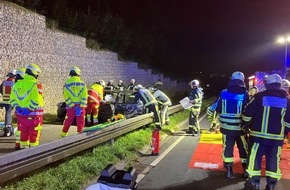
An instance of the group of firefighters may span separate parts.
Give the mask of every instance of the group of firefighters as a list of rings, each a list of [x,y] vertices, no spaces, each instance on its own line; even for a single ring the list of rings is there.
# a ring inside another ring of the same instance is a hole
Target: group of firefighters
[[[169,118],[167,113],[168,107],[172,105],[171,101],[165,93],[160,90],[163,84],[161,81],[156,82],[153,88],[148,89],[139,84],[135,86],[135,79],[132,79],[129,85],[125,88],[123,81],[120,80],[116,88],[111,80],[106,86],[105,81],[101,80],[93,84],[88,89],[84,81],[80,78],[81,74],[81,70],[74,65],[69,71],[69,76],[63,87],[63,93],[66,106],[66,114],[62,130],[60,134],[60,138],[66,137],[72,124],[76,119],[77,131],[79,133],[83,132],[86,121],[89,126],[98,124],[98,115],[99,109],[102,103],[107,104],[104,100],[104,88],[124,90],[132,90],[134,93],[134,98],[135,102],[142,102],[146,113],[154,112],[154,121],[156,128],[160,130],[163,125],[169,125]],[[1,85],[1,92],[3,99],[0,105],[5,108],[5,126],[6,136],[10,136],[14,133],[14,129],[12,125],[12,110],[15,109],[15,115],[17,120],[16,143],[15,148],[20,149],[38,146],[43,124],[43,115],[44,101],[41,82],[39,84],[38,77],[41,73],[40,67],[36,64],[32,63],[25,68],[14,70],[8,73],[7,78]]]
[[[233,73],[226,89],[221,92],[218,98],[208,109],[208,113],[213,122],[212,126],[216,127],[217,124],[212,117],[218,118],[220,126],[220,132],[222,133],[223,149],[222,157],[224,162],[224,166],[226,170],[226,178],[233,178],[233,172],[234,156],[233,154],[235,143],[239,150],[239,154],[244,170],[243,177],[247,178],[244,189],[247,190],[260,190],[261,163],[264,155],[266,159],[266,182],[267,180],[266,190],[274,190],[276,185],[282,174],[279,166],[281,153],[283,144],[290,131],[290,100],[289,91],[290,83],[287,79],[283,79],[277,74],[272,74],[265,77],[264,82],[265,88],[259,92],[257,87],[252,87],[248,92],[246,88],[244,73],[237,71]],[[193,89],[190,95],[191,102],[194,103],[190,113],[189,124],[189,132],[199,133],[199,125],[197,121],[198,110],[193,107],[199,107],[201,93],[198,87],[196,80],[192,80],[190,84]]]

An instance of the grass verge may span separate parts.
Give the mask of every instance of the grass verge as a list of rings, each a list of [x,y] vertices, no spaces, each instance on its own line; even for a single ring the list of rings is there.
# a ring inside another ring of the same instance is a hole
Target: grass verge
[[[25,177],[25,178],[6,185],[3,189],[14,190],[25,190],[29,189],[34,190],[38,190],[42,189],[49,190],[61,189],[70,190],[84,189],[91,181],[96,179],[100,172],[109,164],[115,164],[121,161],[125,161],[127,168],[134,165],[137,161],[140,151],[145,145],[149,145],[151,141],[151,133],[153,129],[153,125],[148,127],[134,131],[116,139],[114,145],[107,143],[100,145],[89,151],[84,152],[81,156],[72,156],[56,166],[45,167],[41,172],[35,172],[29,176]],[[161,131],[175,131],[179,129],[175,126],[189,117],[188,109],[170,116],[171,124],[163,128]],[[213,102],[214,98],[203,101],[202,112]],[[162,132],[161,135],[166,135]]]

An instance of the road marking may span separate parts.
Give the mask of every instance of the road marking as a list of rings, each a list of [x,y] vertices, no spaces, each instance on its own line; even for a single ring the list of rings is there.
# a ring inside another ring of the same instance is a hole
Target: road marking
[[[147,167],[141,172],[142,173],[138,175],[136,181],[137,185],[138,184],[140,180],[141,181],[144,176],[145,178],[145,174],[146,174],[162,160],[181,140],[186,136],[182,136],[180,137],[171,145],[159,156]],[[199,122],[204,119],[204,118],[206,115],[205,113],[199,120]]]

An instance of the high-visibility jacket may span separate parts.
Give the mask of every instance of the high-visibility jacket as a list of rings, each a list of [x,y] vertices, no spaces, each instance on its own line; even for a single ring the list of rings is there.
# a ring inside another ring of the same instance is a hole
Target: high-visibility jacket
[[[136,103],[139,100],[143,102],[141,103],[143,103],[145,107],[151,104],[153,104],[157,105],[157,102],[153,95],[150,92],[150,91],[144,88],[140,88],[142,89],[139,89],[135,96],[134,100],[135,100]]]
[[[241,127],[242,125],[242,113],[248,101],[248,93],[242,81],[238,80],[239,81],[230,81],[228,88],[222,91],[216,108],[217,113],[219,113],[219,120],[221,124],[220,130],[223,134],[232,135],[241,135],[245,134]]]
[[[254,96],[246,107],[243,113],[243,119],[246,123],[253,122],[249,126],[251,139],[255,142],[261,143],[269,145],[277,145],[282,146],[283,144],[284,134],[290,133],[290,101],[286,91],[280,89],[272,90],[267,90],[260,92]]]
[[[44,101],[42,91],[42,86],[33,76],[29,75],[25,75],[23,80],[18,81],[13,87],[12,90],[10,97],[10,102],[12,106],[13,107],[28,108],[30,111],[28,115],[29,116],[34,116],[43,115],[43,113]]]
[[[77,104],[78,105],[81,107],[86,107],[87,105],[87,96],[88,96],[87,92],[87,88],[85,83],[77,76],[71,76],[73,77],[69,77],[65,83],[64,88],[64,97],[66,105],[71,108]]]
[[[9,104],[10,96],[12,88],[15,82],[14,78],[10,77],[6,79],[1,85],[1,93],[3,97],[3,101],[0,103]]]
[[[171,101],[167,95],[160,90],[156,90],[153,94],[153,95],[156,99],[158,103],[162,105],[166,105],[170,106],[172,105]]]
[[[93,84],[89,90],[88,91],[88,103],[90,102],[94,102],[99,103],[103,100],[104,88],[102,85],[98,84]]]
[[[192,106],[191,110],[195,112],[200,112],[200,110],[201,108],[203,95],[202,88],[195,88],[197,89],[193,89],[190,94],[189,97],[190,100],[194,100],[193,106]]]

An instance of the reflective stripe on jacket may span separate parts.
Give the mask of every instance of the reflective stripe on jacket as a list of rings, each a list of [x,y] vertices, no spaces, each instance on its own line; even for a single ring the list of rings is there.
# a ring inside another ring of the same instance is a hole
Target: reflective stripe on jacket
[[[23,80],[20,80],[13,86],[12,91],[10,97],[10,102],[13,107],[17,107],[18,106],[22,108],[28,108],[31,112],[27,115],[43,115],[44,100],[43,99],[41,84],[38,83],[37,78],[36,80],[33,76],[27,75],[25,75]]]
[[[285,91],[280,89],[274,90],[267,90],[260,92],[254,96],[246,107],[243,115],[243,119],[246,123],[253,122],[250,126],[250,135],[255,142],[264,143],[270,145],[282,145],[285,133],[290,132],[290,101]]]
[[[14,84],[14,78],[8,77],[10,78],[8,78],[3,82],[1,86],[2,86],[2,92],[3,100],[2,104],[3,103],[9,104],[10,96],[12,88]]]
[[[67,106],[71,108],[76,104],[79,104],[81,108],[82,107],[86,107],[87,103],[87,96],[88,96],[87,92],[87,88],[85,83],[77,76],[73,76],[69,78],[68,78],[64,86],[64,98]]]

